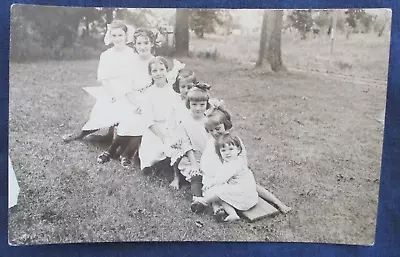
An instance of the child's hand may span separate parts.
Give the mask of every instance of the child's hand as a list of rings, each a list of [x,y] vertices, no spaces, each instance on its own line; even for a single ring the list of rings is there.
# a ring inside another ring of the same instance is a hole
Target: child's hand
[[[197,163],[193,165],[192,165],[191,169],[189,173],[190,177],[192,177],[200,174],[200,168],[197,164]]]

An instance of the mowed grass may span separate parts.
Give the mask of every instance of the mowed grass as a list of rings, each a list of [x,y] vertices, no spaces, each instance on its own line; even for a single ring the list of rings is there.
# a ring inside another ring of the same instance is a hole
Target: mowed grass
[[[95,85],[97,61],[47,62],[24,64],[10,64],[10,104],[9,139],[10,153],[21,189],[18,205],[9,212],[9,241],[13,244],[34,244],[121,241],[197,241],[291,241],[371,244],[374,240],[383,131],[381,125],[371,118],[384,108],[386,90],[384,85],[355,84],[327,78],[294,73],[280,74],[251,69],[246,66],[228,62],[191,59],[183,59],[188,68],[195,70],[199,79],[212,85],[213,95],[224,99],[233,115],[234,129],[243,140],[248,150],[249,163],[258,183],[269,189],[293,210],[289,213],[251,223],[244,220],[231,224],[217,224],[210,213],[194,215],[190,210],[190,194],[187,186],[177,192],[167,187],[173,175],[144,176],[135,165],[129,170],[123,169],[116,160],[103,165],[96,164],[96,157],[103,149],[86,141],[62,144],[61,135],[80,129],[86,120],[94,101],[80,88]],[[202,222],[204,226],[196,227],[196,221]]]
[[[387,80],[390,41],[390,37],[387,33],[380,37],[375,34],[352,34],[347,40],[345,35],[337,34],[334,40],[333,49],[333,53],[331,56],[331,38],[323,31],[315,38],[311,33],[306,40],[301,40],[300,35],[287,31],[282,33],[282,58],[284,63],[288,68],[292,68],[332,73],[363,78],[378,80]],[[233,60],[240,63],[254,63],[257,61],[259,48],[259,34],[252,34],[248,35],[231,35],[227,37],[212,35],[206,35],[204,39],[200,39],[194,36],[191,36],[190,47],[194,52],[209,51],[216,49],[219,58]]]

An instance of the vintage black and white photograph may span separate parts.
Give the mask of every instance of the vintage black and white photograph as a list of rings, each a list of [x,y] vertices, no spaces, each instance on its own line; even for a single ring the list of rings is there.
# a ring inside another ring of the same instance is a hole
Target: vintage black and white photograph
[[[370,245],[374,243],[384,130],[391,20],[391,10],[387,9],[161,9],[45,6],[16,4],[11,7],[9,94],[9,180],[8,233],[10,245],[110,242],[175,241],[309,242]]]

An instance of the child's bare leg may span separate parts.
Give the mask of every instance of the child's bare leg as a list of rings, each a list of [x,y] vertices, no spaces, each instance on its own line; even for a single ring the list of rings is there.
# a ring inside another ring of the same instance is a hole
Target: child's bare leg
[[[216,194],[209,194],[206,196],[197,198],[197,200],[206,205],[210,204],[210,203],[222,201],[221,200]]]
[[[229,222],[234,221],[240,219],[240,218],[233,207],[227,203],[223,201],[221,201],[221,204],[224,209],[227,213],[228,215],[224,220],[224,221]]]
[[[270,192],[263,187],[259,185],[256,185],[256,189],[260,197],[271,203],[275,204],[279,208],[282,213],[286,213],[290,211],[292,209],[281,202],[281,201]]]
[[[115,126],[111,126],[108,130],[107,134],[103,135],[92,135],[90,139],[93,142],[99,142],[97,143],[112,141],[114,138],[115,140],[115,135],[114,135],[116,132]]]
[[[170,187],[174,189],[179,190],[180,176],[180,172],[178,168],[179,163],[181,159],[179,159],[174,163],[173,167],[174,173],[174,178],[172,182],[170,183]]]
[[[80,140],[89,135],[99,130],[97,129],[93,130],[81,130],[81,131],[77,133],[77,132],[63,136],[63,141],[66,143],[68,143],[72,141],[79,140]]]

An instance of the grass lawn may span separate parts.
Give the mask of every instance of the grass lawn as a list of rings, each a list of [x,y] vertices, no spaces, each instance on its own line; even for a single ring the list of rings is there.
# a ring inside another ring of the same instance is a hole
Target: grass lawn
[[[97,61],[45,62],[26,64],[10,64],[10,104],[9,139],[10,153],[21,189],[19,204],[9,212],[9,241],[14,244],[31,244],[152,240],[261,241],[290,241],[371,244],[374,240],[383,131],[382,125],[373,119],[385,106],[386,85],[352,83],[327,77],[301,73],[279,74],[251,69],[244,65],[220,61],[184,59],[188,67],[196,71],[199,79],[209,83],[215,96],[222,97],[233,114],[234,128],[246,144],[250,166],[258,182],[270,190],[293,210],[289,213],[251,223],[244,220],[230,224],[217,224],[210,214],[193,214],[190,210],[190,194],[187,186],[178,192],[167,187],[173,175],[145,176],[135,166],[130,170],[124,169],[115,161],[102,165],[96,163],[96,157],[101,151],[100,146],[85,142],[62,143],[61,135],[82,128],[95,101],[80,88],[95,85]],[[196,221],[202,222],[204,226],[196,227]]]

